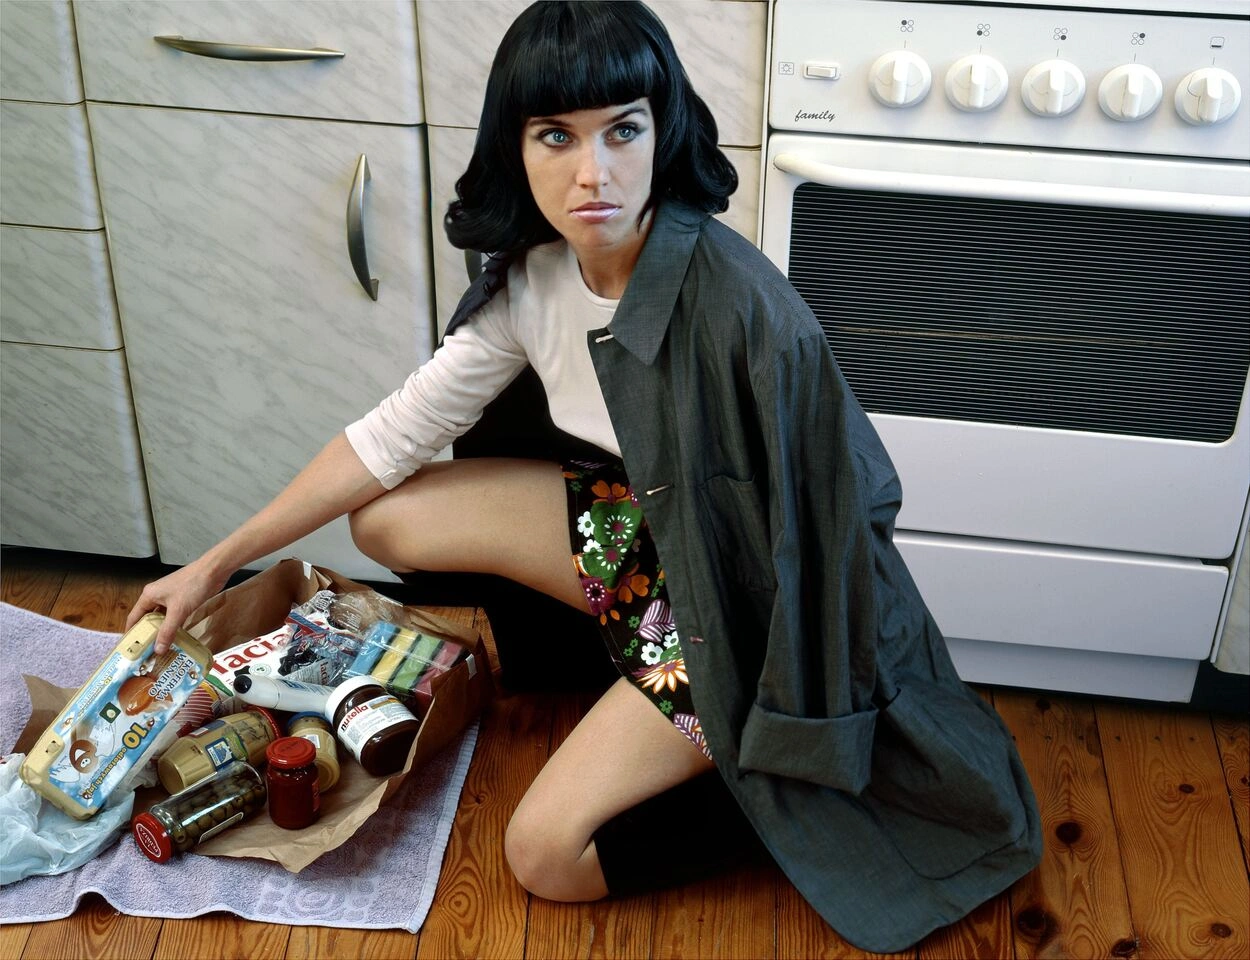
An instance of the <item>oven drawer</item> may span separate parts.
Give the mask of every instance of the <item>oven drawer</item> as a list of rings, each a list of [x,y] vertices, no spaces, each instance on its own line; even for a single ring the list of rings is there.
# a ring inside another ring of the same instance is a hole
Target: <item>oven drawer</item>
[[[414,5],[410,2],[273,2],[269,0],[211,0],[204,2],[87,3],[75,5],[79,46],[86,94],[89,100],[414,125],[423,121]],[[178,36],[189,40],[258,47],[318,49],[342,52],[342,57],[274,62],[225,59],[170,48],[153,39],[157,36]]]
[[[1225,566],[1120,553],[1014,544],[974,539],[905,533],[896,536],[896,542],[938,626],[947,637],[1006,644],[1193,660],[1209,657],[1229,575]]]

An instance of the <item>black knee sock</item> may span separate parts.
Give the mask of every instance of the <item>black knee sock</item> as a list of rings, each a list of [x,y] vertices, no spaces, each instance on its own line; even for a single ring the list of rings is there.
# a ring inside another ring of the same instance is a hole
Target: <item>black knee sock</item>
[[[731,867],[752,856],[758,856],[764,848],[718,772],[712,771],[685,782],[620,813],[600,826],[593,835],[600,864],[610,895],[625,896],[678,885],[706,878]],[[661,837],[671,832],[674,839],[669,856],[656,856]]]

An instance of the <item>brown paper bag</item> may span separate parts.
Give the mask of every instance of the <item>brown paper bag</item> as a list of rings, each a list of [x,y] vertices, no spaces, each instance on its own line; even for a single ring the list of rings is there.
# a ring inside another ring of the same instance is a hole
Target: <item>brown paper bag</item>
[[[423,632],[452,639],[468,647],[473,656],[432,680],[433,699],[402,771],[388,778],[374,778],[365,772],[346,748],[339,748],[340,781],[322,797],[319,821],[304,830],[286,830],[273,825],[265,810],[196,848],[197,853],[219,856],[254,857],[276,861],[292,872],[300,871],[320,855],[344,843],[400,787],[405,777],[419,768],[458,735],[483,709],[492,693],[490,670],[481,636],[452,621],[406,607]],[[215,653],[280,627],[293,605],[304,602],[322,588],[344,593],[369,589],[334,572],[296,559],[287,559],[207,601],[190,618],[188,631]],[[27,676],[33,714],[16,747],[33,743],[75,692]],[[134,809],[141,811],[166,794],[157,787],[138,792]]]

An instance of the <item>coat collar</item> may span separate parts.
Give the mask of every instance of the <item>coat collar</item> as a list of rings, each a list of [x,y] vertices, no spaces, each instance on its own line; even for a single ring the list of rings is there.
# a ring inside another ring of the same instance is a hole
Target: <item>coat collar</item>
[[[648,236],[614,317],[607,329],[620,344],[646,365],[653,363],[663,342],[701,228],[708,215],[679,202],[665,201],[657,207]]]

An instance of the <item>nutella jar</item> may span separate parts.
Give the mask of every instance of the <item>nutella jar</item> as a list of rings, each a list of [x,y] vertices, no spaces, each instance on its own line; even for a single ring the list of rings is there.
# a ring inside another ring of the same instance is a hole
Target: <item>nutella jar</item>
[[[339,740],[346,745],[368,774],[379,777],[395,775],[403,768],[410,748],[418,733],[420,722],[397,698],[387,693],[376,678],[367,675],[351,678],[335,688],[326,705],[326,716]]]

